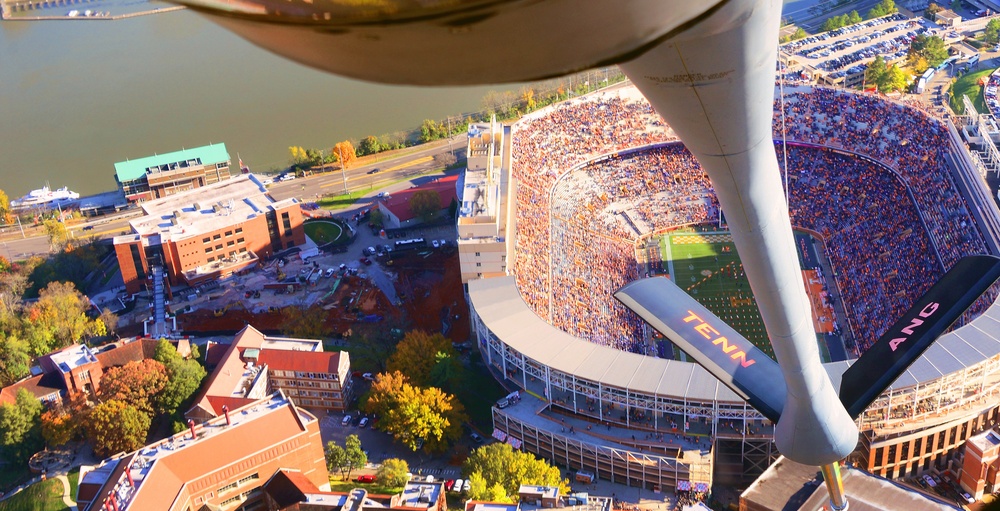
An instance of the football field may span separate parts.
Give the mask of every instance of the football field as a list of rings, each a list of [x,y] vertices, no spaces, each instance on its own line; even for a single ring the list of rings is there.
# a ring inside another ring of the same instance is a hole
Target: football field
[[[731,326],[773,359],[774,355],[742,266],[729,232],[719,231],[715,232],[677,232],[665,235],[660,240],[661,252],[666,260],[666,268],[674,282],[699,302]]]

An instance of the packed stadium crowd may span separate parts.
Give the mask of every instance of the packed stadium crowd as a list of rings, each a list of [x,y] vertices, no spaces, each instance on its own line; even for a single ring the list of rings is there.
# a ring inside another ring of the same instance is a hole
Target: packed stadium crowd
[[[514,125],[512,176],[516,184],[516,227],[514,273],[521,294],[532,309],[555,326],[590,341],[633,351],[641,351],[641,322],[612,298],[613,291],[638,276],[634,244],[641,237],[682,225],[714,222],[719,211],[710,182],[692,156],[678,143],[664,143],[674,138],[643,100],[596,96],[555,107]],[[986,253],[985,243],[947,167],[947,134],[941,124],[923,113],[874,97],[817,89],[810,93],[792,92],[784,97],[788,141],[845,149],[872,159],[792,143],[788,149],[793,223],[822,235],[857,343],[855,354],[864,351],[945,270],[966,254]],[[658,147],[596,160],[600,156],[650,144]]]

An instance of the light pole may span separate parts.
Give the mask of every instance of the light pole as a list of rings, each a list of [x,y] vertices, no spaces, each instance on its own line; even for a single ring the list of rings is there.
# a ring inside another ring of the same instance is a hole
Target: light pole
[[[341,166],[342,176],[344,186],[344,190],[345,195],[349,195],[346,175],[346,169],[345,171],[346,165],[343,156],[343,152],[342,145],[338,145],[337,147],[339,154]]]

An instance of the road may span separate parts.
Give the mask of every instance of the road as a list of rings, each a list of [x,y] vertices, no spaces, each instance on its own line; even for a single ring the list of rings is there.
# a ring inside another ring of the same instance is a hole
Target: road
[[[343,174],[337,170],[270,185],[269,194],[277,200],[295,197],[308,201],[314,200],[324,195],[339,195],[344,193],[345,179],[348,191],[355,192],[360,190],[367,194],[405,179],[411,179],[424,175],[440,175],[442,169],[434,161],[434,156],[452,151],[461,154],[466,148],[466,135],[460,134],[447,141],[439,141],[398,151],[404,154],[347,169]],[[36,255],[46,254],[50,252],[49,240],[38,228],[32,229],[26,227],[24,238],[16,227],[8,227],[0,235],[0,254],[12,260],[20,260]],[[108,238],[130,232],[129,221],[141,215],[137,210],[104,216],[70,227],[70,236],[77,239]],[[396,189],[409,186],[401,183]],[[371,173],[375,169],[381,169],[376,173]],[[346,204],[343,209],[352,207]]]

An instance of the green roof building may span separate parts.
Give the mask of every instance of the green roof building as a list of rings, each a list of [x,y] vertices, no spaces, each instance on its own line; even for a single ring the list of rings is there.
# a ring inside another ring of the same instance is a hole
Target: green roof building
[[[229,179],[231,159],[223,142],[195,148],[182,150],[115,163],[115,177],[119,188],[130,202],[140,202],[167,196]]]

